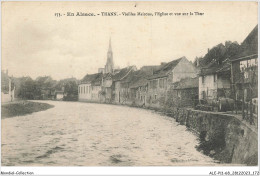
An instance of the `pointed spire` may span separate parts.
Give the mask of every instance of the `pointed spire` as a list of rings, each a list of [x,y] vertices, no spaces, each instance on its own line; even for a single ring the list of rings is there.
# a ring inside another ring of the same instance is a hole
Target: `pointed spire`
[[[111,40],[111,36],[110,35],[109,46],[108,52],[112,52]]]

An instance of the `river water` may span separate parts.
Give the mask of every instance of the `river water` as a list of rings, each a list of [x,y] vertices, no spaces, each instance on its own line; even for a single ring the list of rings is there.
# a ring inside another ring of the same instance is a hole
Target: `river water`
[[[174,119],[148,110],[128,107],[100,104],[95,104],[75,102],[66,102],[44,101],[55,106],[54,108],[24,116],[2,119],[2,165],[7,166],[164,166],[175,165],[179,166],[186,165],[216,165],[215,161],[199,152],[195,148],[198,143],[197,137],[185,128],[187,127],[178,124]]]

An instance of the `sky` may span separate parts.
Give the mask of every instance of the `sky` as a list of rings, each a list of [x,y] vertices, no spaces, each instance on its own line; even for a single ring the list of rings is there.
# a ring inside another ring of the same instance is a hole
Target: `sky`
[[[258,23],[258,12],[257,2],[221,2],[2,2],[2,49],[1,62],[2,70],[8,69],[9,74],[16,77],[29,76],[34,79],[39,76],[50,76],[56,80],[73,77],[81,79],[87,74],[97,73],[98,69],[104,67],[107,57],[107,52],[109,44],[109,39],[111,36],[114,64],[121,68],[131,65],[135,65],[139,68],[145,65],[158,65],[162,62],[168,62],[184,56],[192,62],[196,56],[204,56],[209,48],[226,41],[236,41],[240,44]],[[67,12],[78,13],[76,12],[93,13],[97,16],[66,16],[56,17],[55,13],[67,14]],[[145,12],[153,13],[154,16],[123,16],[121,12]],[[118,16],[100,16],[101,12],[117,12]],[[172,16],[155,16],[154,12],[174,13]],[[176,16],[175,13],[190,13],[191,11],[194,15],[182,16]],[[195,15],[195,12],[205,13],[202,15]]]

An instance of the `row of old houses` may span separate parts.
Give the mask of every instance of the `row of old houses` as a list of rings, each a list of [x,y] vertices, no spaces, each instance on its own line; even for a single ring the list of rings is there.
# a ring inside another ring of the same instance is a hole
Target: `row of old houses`
[[[196,79],[198,72],[197,68],[185,57],[181,57],[170,62],[155,66],[145,66],[137,70],[136,66],[130,66],[120,69],[115,69],[111,72],[102,72],[94,74],[87,74],[81,81],[78,88],[79,101],[86,101],[99,102],[112,103],[133,105],[140,106],[144,106],[159,107],[164,104],[169,96],[170,90],[173,89],[179,89],[180,87],[174,88],[174,84],[180,81],[184,81],[188,82],[187,78]],[[192,98],[196,99],[197,94],[194,94]],[[196,87],[191,87],[196,89]],[[108,51],[111,52],[111,49]],[[188,95],[187,98],[190,98]],[[112,59],[108,59],[108,61]],[[109,63],[105,64],[108,65]]]
[[[256,26],[252,32],[247,37],[241,45],[238,52],[233,53],[233,55],[226,55],[219,59],[216,55],[210,56],[210,62],[201,66],[199,64],[196,66],[184,57],[178,58],[166,63],[161,63],[161,65],[151,66],[145,66],[137,70],[136,66],[129,66],[122,69],[114,69],[113,56],[110,39],[106,67],[111,69],[99,69],[99,73],[86,75],[81,81],[78,88],[79,101],[87,101],[113,103],[152,107],[160,107],[165,105],[182,107],[202,105],[212,107],[217,107],[218,110],[233,110],[235,107],[240,108],[246,102],[252,102],[257,101],[257,70],[258,66],[257,62],[258,58],[258,27]],[[219,45],[219,48],[224,47]]]

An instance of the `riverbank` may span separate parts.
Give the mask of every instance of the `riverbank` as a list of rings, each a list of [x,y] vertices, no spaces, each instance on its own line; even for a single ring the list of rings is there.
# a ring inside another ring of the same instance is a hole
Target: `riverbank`
[[[50,108],[52,108],[55,106],[45,103],[41,103],[28,101],[22,100],[20,101],[12,102],[4,104],[1,105],[1,115],[2,119],[9,118],[17,116],[21,116],[29,114],[36,112],[42,111],[46,110]]]
[[[251,125],[240,119],[235,115],[216,112],[211,112],[196,110],[190,108],[162,107],[160,108],[140,106],[133,106],[125,104],[114,104],[114,103],[110,105],[118,105],[131,107],[136,108],[141,108],[155,111],[173,118],[179,123],[186,126],[187,128],[196,133],[199,138],[200,142],[199,146],[197,146],[197,150],[223,163],[228,163],[255,166],[258,164],[258,131],[257,126]],[[86,102],[89,103],[110,104],[108,103],[90,102]]]
[[[37,101],[37,102],[50,104],[56,106],[48,110],[24,116],[6,119],[2,120],[2,165],[9,166],[138,166],[214,166],[219,165],[219,163],[197,151],[195,147],[198,143],[197,137],[191,133],[183,126],[176,123],[174,119],[166,117],[154,112],[141,109],[119,106],[115,106],[99,104],[58,101]]]

